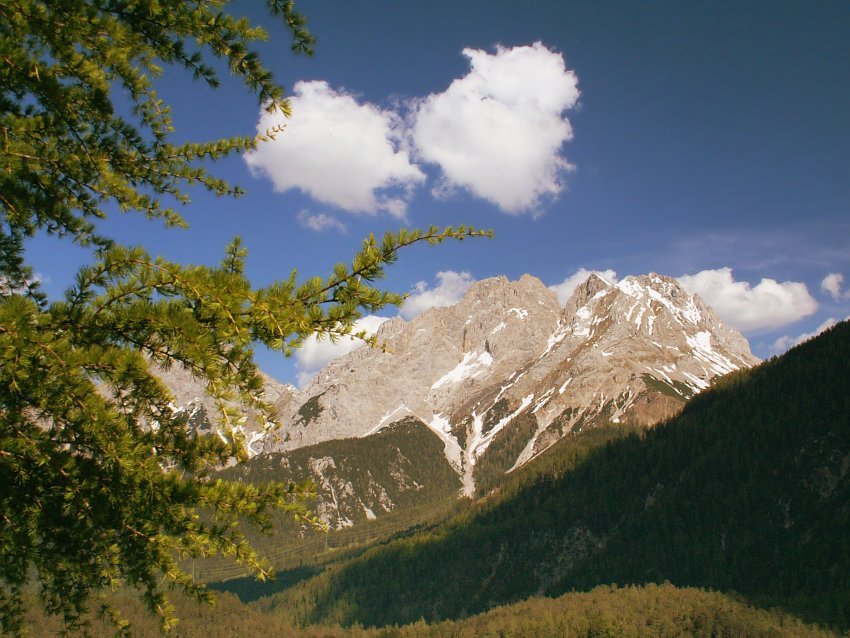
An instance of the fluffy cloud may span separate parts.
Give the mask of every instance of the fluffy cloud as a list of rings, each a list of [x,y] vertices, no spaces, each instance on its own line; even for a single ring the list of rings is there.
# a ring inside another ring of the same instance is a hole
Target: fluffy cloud
[[[363,341],[349,336],[338,339],[335,343],[326,338],[320,340],[314,335],[305,340],[302,346],[296,354],[297,377],[299,385],[302,387],[314,377],[319,370],[331,361],[365,345]],[[388,318],[369,315],[357,320],[354,332],[364,331],[369,335],[375,334],[380,327]]]
[[[838,273],[829,273],[822,281],[820,286],[822,291],[829,293],[833,300],[840,301],[850,299],[850,292],[842,293],[841,289],[844,278],[842,274]]]
[[[617,274],[614,270],[608,269],[601,271],[593,271],[581,268],[572,275],[566,278],[562,283],[548,287],[552,290],[556,292],[559,302],[563,306],[578,286],[585,282],[592,273],[596,273],[605,279],[613,283],[617,282]]]
[[[699,294],[717,313],[723,321],[740,330],[747,331],[779,327],[796,321],[812,314],[817,310],[818,304],[809,293],[805,284],[800,282],[780,282],[764,277],[759,284],[753,287],[747,282],[739,282],[734,280],[731,268],[726,267],[714,270],[705,270],[695,274],[679,277],[680,284],[689,292]]]
[[[407,143],[415,148],[418,160],[438,165],[443,173],[431,191],[436,198],[446,197],[462,188],[510,213],[537,212],[541,199],[557,196],[563,188],[562,175],[573,168],[561,154],[561,146],[573,136],[572,126],[563,113],[576,105],[579,95],[576,74],[566,68],[562,55],[538,43],[529,46],[497,47],[494,53],[469,48],[462,50],[470,64],[470,73],[454,81],[444,92],[407,103],[410,111],[407,123],[398,113],[356,100],[350,93],[332,88],[324,81],[296,82],[291,99],[294,116],[286,121],[281,114],[262,111],[256,128],[261,134],[271,128],[284,126],[277,138],[245,154],[245,160],[255,174],[268,176],[278,192],[296,188],[318,201],[351,212],[374,214],[385,212],[403,219],[414,189],[425,181],[425,175],[407,153]]]
[[[374,214],[384,211],[402,219],[413,188],[426,179],[421,170],[411,162],[408,154],[400,145],[403,134],[403,122],[397,114],[367,103],[359,103],[350,93],[334,90],[325,81],[296,82],[291,100],[293,115],[288,121],[279,113],[270,114],[262,111],[257,127],[259,133],[283,124],[286,128],[272,141],[260,144],[257,149],[245,154],[245,160],[254,173],[268,175],[277,191],[299,189],[314,199],[350,212]]]
[[[472,275],[468,272],[441,271],[436,274],[438,285],[434,288],[429,288],[425,281],[418,282],[414,288],[414,292],[408,297],[400,311],[401,316],[408,320],[412,319],[428,309],[434,307],[443,307],[455,304],[462,298],[474,281]]]
[[[808,333],[804,333],[795,337],[786,335],[779,338],[775,341],[772,347],[773,351],[777,353],[783,352],[803,342],[816,336],[836,324],[837,320],[833,318],[829,318],[813,331]]]
[[[344,232],[346,230],[346,226],[334,216],[323,213],[313,214],[306,210],[301,210],[297,217],[300,224],[305,227],[318,232],[331,228]]]
[[[566,68],[562,55],[538,44],[508,48],[498,47],[493,54],[470,48],[462,50],[470,64],[470,73],[452,82],[445,92],[428,96],[417,105],[412,116],[412,139],[419,156],[425,161],[439,165],[443,173],[442,181],[433,189],[435,196],[444,195],[459,187],[493,203],[508,213],[534,212],[542,197],[557,195],[563,189],[562,174],[572,166],[560,155],[561,146],[574,135],[564,111],[575,106],[579,97],[576,74]]]

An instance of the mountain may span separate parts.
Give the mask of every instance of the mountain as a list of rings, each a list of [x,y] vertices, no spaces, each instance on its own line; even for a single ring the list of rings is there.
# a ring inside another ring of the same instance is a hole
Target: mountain
[[[220,436],[225,436],[219,427],[214,425],[214,420],[211,416],[217,413],[214,401],[205,391],[204,386],[188,371],[178,366],[173,366],[167,369],[158,368],[155,373],[169,388],[174,398],[174,412],[186,414],[188,426],[198,432],[204,434],[215,432]],[[266,401],[274,407],[273,423],[268,423],[256,412],[249,410],[235,428],[244,436],[249,457],[254,456],[260,452],[263,440],[278,421],[280,415],[296,397],[297,389],[290,384],[284,384],[261,372],[264,384],[263,394]]]
[[[259,483],[272,480],[284,482],[312,479],[319,497],[310,505],[317,516],[337,531],[352,526],[357,522],[373,521],[390,512],[440,504],[447,500],[456,500],[461,484],[458,475],[443,457],[441,441],[416,420],[408,418],[398,421],[367,438],[339,439],[300,448],[281,454],[263,454],[224,470],[220,475],[230,479]],[[293,526],[291,521],[278,519],[285,529]],[[272,546],[267,553],[274,555],[276,550]],[[401,521],[400,528],[405,526],[406,518]],[[279,537],[270,540],[280,543]]]
[[[753,369],[732,372],[690,400],[677,416],[653,428],[613,424],[574,430],[506,478],[498,488],[441,523],[350,551],[330,550],[316,562],[279,574],[276,585],[245,578],[237,590],[222,582],[215,588],[238,592],[248,605],[225,593],[217,607],[201,608],[177,594],[180,636],[261,635],[364,637],[513,635],[650,636],[846,636],[850,626],[850,392],[850,323],[843,322],[816,338]],[[278,455],[264,455],[226,470],[234,473],[288,461],[295,468],[324,450],[366,464],[377,462],[369,455],[396,446],[405,456],[421,445],[431,445],[430,454],[442,453],[442,440],[413,420],[402,420],[370,437],[329,441]],[[161,630],[158,621],[146,613],[133,592],[122,588],[108,596],[133,623],[134,636],[156,636]],[[63,628],[37,610],[27,621],[33,635],[57,633]],[[94,611],[92,633],[101,636],[116,630]],[[385,472],[422,472],[397,460]]]
[[[278,429],[270,429],[249,413],[242,426],[252,460],[227,474],[249,480],[313,481],[317,487],[316,512],[335,530],[392,514],[402,521],[401,509],[427,507],[452,495],[481,496],[568,434],[609,423],[646,427],[679,413],[687,399],[709,386],[713,378],[757,363],[744,337],[722,323],[698,297],[689,294],[673,279],[655,274],[627,277],[616,284],[594,274],[581,284],[562,308],[554,292],[528,274],[515,282],[499,277],[478,281],[455,306],[431,309],[408,323],[398,317],[383,323],[377,336],[382,348],[362,348],[330,363],[300,392],[266,378],[266,398],[276,406]],[[212,405],[196,382],[183,370],[172,369],[163,375],[174,391],[176,404],[188,412],[190,425],[209,432]]]
[[[556,596],[573,590],[586,591],[603,584],[671,583],[678,587],[711,588],[764,607],[789,610],[813,621],[850,629],[850,418],[850,323],[844,321],[820,336],[756,368],[727,375],[708,390],[691,399],[680,415],[654,428],[598,446],[585,443],[604,427],[570,434],[510,477],[506,484],[462,514],[424,532],[378,545],[264,601],[263,609],[306,623],[325,622],[382,626],[425,620],[456,619],[541,594]]]
[[[368,439],[399,422],[414,424],[441,440],[445,461],[459,476],[466,496],[487,492],[508,472],[520,467],[569,433],[603,423],[631,423],[647,426],[677,414],[688,398],[709,386],[713,378],[757,363],[744,337],[724,325],[698,297],[689,294],[673,279],[655,274],[628,277],[616,284],[594,274],[578,287],[562,309],[554,292],[528,274],[515,283],[501,276],[476,282],[456,306],[430,309],[409,323],[398,317],[384,323],[377,336],[383,348],[361,348],[327,365],[281,412],[282,429],[263,440],[263,453],[276,454],[339,439]],[[313,472],[319,484],[325,479]]]

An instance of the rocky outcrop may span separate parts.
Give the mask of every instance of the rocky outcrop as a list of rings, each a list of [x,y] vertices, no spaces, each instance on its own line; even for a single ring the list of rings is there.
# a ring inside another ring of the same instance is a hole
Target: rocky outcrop
[[[281,429],[262,440],[263,452],[281,452],[332,440],[371,436],[403,419],[414,419],[440,436],[448,462],[462,478],[465,494],[474,494],[476,483],[522,465],[571,431],[606,422],[650,425],[675,414],[686,399],[710,385],[712,378],[757,362],[743,336],[724,325],[699,297],[688,294],[674,279],[653,274],[628,277],[616,284],[592,274],[561,309],[554,293],[536,278],[527,275],[513,283],[502,276],[477,282],[460,302],[452,307],[431,309],[408,323],[399,318],[384,323],[377,337],[385,348],[362,348],[329,364],[287,405],[280,406]]]

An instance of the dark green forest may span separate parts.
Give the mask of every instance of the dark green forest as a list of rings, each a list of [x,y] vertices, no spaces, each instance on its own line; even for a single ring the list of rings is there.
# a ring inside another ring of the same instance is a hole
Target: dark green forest
[[[690,401],[681,415],[640,435],[631,433],[578,454],[575,439],[567,439],[502,489],[438,528],[376,547],[262,602],[262,609],[307,624],[321,622],[375,626],[462,618],[536,595],[556,596],[572,590],[586,591],[603,584],[671,583],[683,587],[709,588],[739,595],[756,604],[790,610],[807,619],[850,628],[850,360],[850,325],[844,322],[818,338],[752,370],[729,375]]]

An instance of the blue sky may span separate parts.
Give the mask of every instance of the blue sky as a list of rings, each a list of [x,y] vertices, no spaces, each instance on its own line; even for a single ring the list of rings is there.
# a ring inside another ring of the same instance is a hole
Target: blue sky
[[[406,317],[430,305],[450,303],[474,280],[501,274],[514,279],[527,272],[564,291],[583,269],[614,270],[619,277],[653,271],[677,277],[705,297],[725,321],[742,329],[757,356],[769,357],[829,322],[850,314],[850,2],[542,2],[367,2],[303,0],[297,3],[317,38],[314,58],[293,57],[286,34],[262,14],[262,2],[235,2],[232,10],[269,25],[271,36],[258,50],[293,100],[295,115],[277,141],[248,158],[232,157],[215,165],[215,172],[249,191],[240,200],[216,199],[198,190],[184,212],[191,229],[169,230],[130,215],[111,218],[105,229],[119,239],[184,262],[216,263],[231,237],[241,234],[249,250],[249,273],[259,286],[298,269],[303,277],[329,273],[334,262],[348,260],[368,232],[463,223],[495,230],[495,239],[408,250],[388,273],[387,287],[413,294]],[[264,125],[256,99],[227,77],[215,93],[178,72],[167,72],[158,89],[173,106],[178,140],[251,134]],[[51,295],[59,295],[86,254],[62,241],[39,238],[31,242],[31,258]],[[257,354],[263,369],[285,381],[303,380],[334,352],[310,343],[297,361],[264,351]]]

